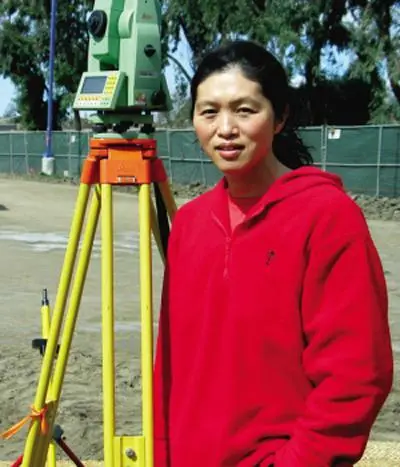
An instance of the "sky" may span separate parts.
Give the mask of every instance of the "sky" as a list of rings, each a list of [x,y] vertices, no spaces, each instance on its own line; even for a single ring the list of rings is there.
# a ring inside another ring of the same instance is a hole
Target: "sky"
[[[4,112],[11,101],[13,97],[15,90],[15,89],[11,81],[0,77],[0,118],[4,113]]]

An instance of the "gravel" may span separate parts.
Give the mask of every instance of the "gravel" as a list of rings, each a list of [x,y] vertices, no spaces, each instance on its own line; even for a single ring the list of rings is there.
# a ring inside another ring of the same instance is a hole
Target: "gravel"
[[[400,198],[377,197],[360,194],[353,194],[349,194],[362,209],[367,219],[394,221],[400,222]]]
[[[348,193],[362,209],[367,219],[393,221],[400,222],[400,197],[394,198],[370,196],[362,194]],[[211,188],[200,183],[182,184],[173,183],[171,187],[173,195],[178,198],[185,199],[192,199]],[[0,178],[8,178],[31,180],[53,183],[66,183],[75,185],[79,184],[79,179],[75,178],[52,177],[40,176],[18,176],[6,174],[0,174]],[[118,191],[137,193],[137,187],[118,187]],[[6,206],[0,205],[0,210],[5,210]]]

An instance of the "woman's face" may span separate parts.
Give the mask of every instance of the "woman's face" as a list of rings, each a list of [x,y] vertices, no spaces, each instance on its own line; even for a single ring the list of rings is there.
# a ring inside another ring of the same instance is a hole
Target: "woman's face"
[[[273,109],[269,100],[265,98],[259,84],[246,78],[238,67],[234,67],[222,72],[213,73],[198,86],[193,118],[194,127],[201,146],[205,152],[222,172],[228,175],[240,174],[248,171],[265,162],[265,158],[272,154],[272,144],[274,135],[280,128],[276,127]]]

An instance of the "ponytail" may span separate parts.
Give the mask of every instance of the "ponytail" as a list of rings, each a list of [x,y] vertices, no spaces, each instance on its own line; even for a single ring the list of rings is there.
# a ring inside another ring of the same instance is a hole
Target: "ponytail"
[[[313,159],[309,151],[309,148],[305,145],[295,129],[285,127],[280,133],[275,136],[273,143],[273,150],[276,157],[281,163],[291,169],[296,169],[302,166],[311,165],[313,164]]]
[[[296,91],[289,87],[288,100],[288,109],[289,107],[288,117],[284,127],[279,133],[275,135],[273,143],[273,151],[278,160],[284,165],[291,169],[296,169],[302,166],[312,165],[314,163],[313,158],[309,150],[310,148],[305,145],[298,133],[299,122],[301,121],[302,110],[301,105],[296,95]]]

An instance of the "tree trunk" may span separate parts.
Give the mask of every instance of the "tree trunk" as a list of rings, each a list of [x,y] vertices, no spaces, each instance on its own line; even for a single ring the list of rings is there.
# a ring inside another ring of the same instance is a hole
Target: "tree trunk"
[[[400,59],[396,56],[397,53],[393,45],[390,34],[390,28],[393,22],[393,21],[390,9],[391,5],[386,3],[379,3],[374,11],[376,23],[379,31],[379,35],[383,45],[383,49],[387,63],[387,70],[388,72],[390,85],[394,95],[400,104],[400,84],[399,80],[400,76],[399,69],[400,71]]]
[[[82,128],[81,118],[80,115],[79,111],[74,109],[74,127],[75,131],[80,132],[81,132]]]

